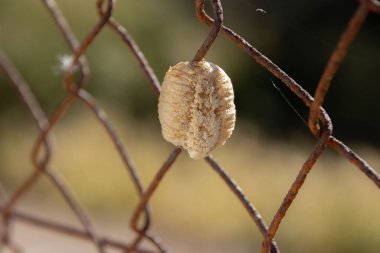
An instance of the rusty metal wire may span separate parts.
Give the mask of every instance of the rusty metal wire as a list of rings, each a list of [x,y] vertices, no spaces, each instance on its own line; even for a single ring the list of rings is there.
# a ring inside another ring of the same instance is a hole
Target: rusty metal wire
[[[137,44],[127,30],[113,18],[114,0],[96,0],[95,7],[100,18],[82,42],[78,41],[67,22],[64,15],[54,0],[42,0],[57,26],[72,53],[71,63],[64,76],[64,86],[67,93],[50,117],[46,116],[31,88],[5,53],[0,50],[0,68],[18,94],[21,100],[33,118],[39,130],[31,155],[34,169],[28,177],[8,196],[1,190],[0,209],[1,213],[0,242],[0,253],[6,248],[12,252],[22,252],[22,248],[13,242],[12,225],[15,220],[27,223],[37,227],[91,241],[97,252],[106,253],[108,248],[115,248],[127,252],[151,253],[156,252],[167,252],[164,246],[150,231],[151,215],[149,204],[152,197],[181,152],[180,148],[175,148],[161,166],[150,183],[145,189],[138,175],[136,166],[132,162],[127,151],[106,115],[96,100],[85,88],[90,73],[85,53],[107,24],[121,39],[130,50],[148,79],[156,94],[160,94],[160,84],[152,68]],[[53,129],[74,101],[80,101],[94,114],[109,136],[124,164],[139,197],[139,201],[130,219],[130,227],[136,235],[127,243],[104,236],[94,229],[91,220],[62,180],[51,163],[51,157],[54,151],[51,139]],[[229,28],[223,25],[223,8],[220,0],[212,0],[215,21],[207,15],[204,9],[204,0],[195,0],[196,14],[201,22],[211,27],[209,34],[195,55],[193,61],[200,61],[205,57],[220,32],[272,74],[283,82],[304,104],[310,108],[308,121],[310,132],[317,138],[316,143],[284,198],[268,227],[259,212],[230,175],[211,155],[204,159],[235,195],[263,237],[261,253],[280,252],[280,248],[274,240],[282,221],[315,164],[328,146],[336,151],[363,172],[376,186],[380,189],[380,176],[370,165],[341,141],[333,137],[333,124],[327,112],[322,106],[326,95],[337,70],[342,62],[351,43],[355,38],[370,11],[380,14],[380,3],[375,0],[360,0],[356,11],[349,22],[330,58],[317,86],[313,97],[299,84],[242,37]],[[15,210],[16,205],[20,203],[24,195],[37,185],[40,177],[46,177],[62,196],[82,226],[78,228],[40,218]],[[144,248],[142,241],[148,241],[155,250]],[[74,81],[74,72],[79,68],[79,79]]]

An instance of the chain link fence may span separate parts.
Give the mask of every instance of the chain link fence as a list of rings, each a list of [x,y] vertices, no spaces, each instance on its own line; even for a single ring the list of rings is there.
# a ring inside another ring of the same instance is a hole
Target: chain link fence
[[[9,80],[9,84],[15,88],[21,100],[32,116],[39,131],[30,155],[34,169],[28,177],[10,194],[2,194],[0,205],[1,212],[0,251],[23,252],[22,245],[17,245],[12,234],[12,227],[16,220],[49,230],[60,232],[62,236],[69,235],[89,241],[95,246],[98,252],[105,253],[112,247],[125,252],[167,252],[166,248],[150,230],[152,218],[149,206],[150,201],[165,176],[181,153],[181,149],[177,147],[173,150],[162,164],[149,185],[144,186],[133,163],[123,143],[102,108],[86,88],[89,74],[89,66],[85,54],[102,29],[110,29],[118,35],[134,56],[156,94],[160,94],[160,83],[141,50],[127,30],[113,17],[115,0],[96,0],[96,9],[100,18],[83,40],[78,41],[55,0],[42,0],[71,51],[72,55],[64,75],[64,85],[67,94],[49,117],[41,107],[29,84],[13,64],[5,52],[0,51],[0,65],[2,72]],[[267,224],[258,211],[239,186],[216,159],[211,156],[205,158],[211,169],[218,174],[240,202],[262,235],[263,239],[261,253],[280,252],[281,245],[276,244],[275,236],[283,220],[310,172],[326,148],[330,148],[353,164],[373,183],[380,189],[380,176],[370,165],[341,141],[332,135],[333,125],[328,113],[322,105],[334,75],[343,61],[349,46],[356,36],[369,12],[380,13],[380,3],[375,0],[360,0],[357,9],[342,33],[321,77],[313,96],[291,77],[237,33],[223,25],[223,10],[221,0],[212,0],[213,20],[204,10],[204,0],[195,0],[196,14],[201,24],[210,27],[210,32],[196,55],[196,59],[202,59],[217,37],[225,37],[251,57],[256,62],[277,78],[310,109],[308,120],[309,132],[316,137],[316,143],[298,173],[272,220]],[[112,141],[127,170],[139,196],[139,202],[130,218],[130,227],[134,232],[134,236],[125,241],[121,241],[108,237],[95,229],[91,220],[63,181],[51,162],[51,158],[55,151],[52,144],[52,132],[66,111],[72,106],[75,101],[84,103],[87,109],[93,113]],[[48,179],[64,198],[66,203],[78,219],[81,227],[72,226],[68,224],[55,222],[18,211],[14,208],[22,201],[22,197],[34,188],[42,177]],[[78,76],[74,75],[76,71],[80,72]],[[259,248],[252,251],[258,252]]]

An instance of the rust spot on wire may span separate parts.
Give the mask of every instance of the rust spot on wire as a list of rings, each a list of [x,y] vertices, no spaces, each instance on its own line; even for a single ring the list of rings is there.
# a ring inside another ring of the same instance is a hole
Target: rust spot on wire
[[[142,228],[139,228],[137,223],[142,212],[146,207],[150,199],[157,188],[161,182],[163,178],[169,170],[177,158],[181,151],[181,149],[177,147],[172,152],[169,156],[155,175],[154,179],[152,181],[149,185],[147,189],[144,193],[131,218],[130,224],[132,229],[136,231],[138,234],[133,243],[129,251],[127,252],[132,252],[146,235],[148,228],[147,224],[144,224]],[[160,252],[166,252],[163,248]]]
[[[156,94],[160,94],[160,83],[158,80],[156,75],[153,70],[150,66],[144,55],[137,44],[124,27],[118,23],[115,19],[111,17],[108,21],[108,23],[113,30],[118,34],[131,51],[133,55],[139,63],[145,74],[148,78]],[[97,4],[98,12],[100,16],[104,15],[102,7],[104,0],[100,0]]]
[[[309,118],[309,128],[313,134],[317,135],[319,131],[318,121],[319,117],[320,109],[323,103],[331,82],[343,60],[345,56],[349,46],[352,42],[366,18],[369,11],[367,4],[360,4],[355,13],[348,24],[346,31],[343,32],[337,45],[331,56],[325,69],[322,75],[314,94],[314,101],[310,107]]]
[[[194,57],[193,61],[198,62],[196,61],[201,61],[205,56],[210,48],[214,42],[220,31],[223,23],[223,11],[222,6],[220,0],[212,0],[213,10],[214,10],[215,22],[212,24],[210,32],[201,46]],[[199,8],[203,9],[204,7],[204,0],[196,0],[196,9],[200,9]]]
[[[242,190],[235,182],[231,177],[218,163],[211,155],[205,158],[207,162],[214,170],[224,181],[230,189],[235,195],[239,200],[247,211],[251,218],[259,229],[260,233],[266,238],[268,233],[268,229],[264,221],[259,213],[243,192]],[[276,253],[280,252],[278,247],[276,243],[272,239],[267,246],[271,248],[271,253]]]
[[[375,13],[380,14],[380,1],[378,0],[358,0],[361,5],[363,5],[367,6],[370,10],[371,11]]]
[[[282,202],[280,207],[274,217],[269,227],[267,236],[263,242],[262,249],[262,253],[266,253],[270,251],[269,250],[270,243],[273,239],[279,227],[282,220],[285,216],[288,209],[291,205],[305,181],[307,176],[320,156],[321,156],[326,147],[326,145],[329,140],[331,136],[332,130],[332,126],[328,123],[322,128],[323,132],[322,135],[316,144],[313,150],[303,165],[299,173]]]

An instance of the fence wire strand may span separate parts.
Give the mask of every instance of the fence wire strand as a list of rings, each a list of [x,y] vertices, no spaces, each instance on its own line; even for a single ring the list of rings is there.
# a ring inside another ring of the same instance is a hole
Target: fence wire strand
[[[14,191],[8,194],[1,190],[0,209],[1,213],[0,242],[0,253],[6,248],[12,252],[23,252],[21,247],[16,244],[12,231],[12,225],[17,221],[27,223],[40,228],[83,239],[92,242],[97,252],[106,253],[108,248],[114,248],[130,253],[134,252],[143,253],[167,252],[166,247],[150,232],[151,214],[149,203],[157,189],[161,185],[166,174],[172,167],[181,152],[180,148],[176,147],[162,164],[149,185],[145,189],[137,173],[138,169],[133,163],[124,145],[108,119],[106,113],[91,94],[85,88],[90,71],[85,53],[106,26],[116,33],[129,49],[141,68],[156,94],[160,94],[160,84],[157,77],[143,53],[126,28],[116,21],[112,16],[114,8],[114,0],[96,0],[95,6],[99,19],[82,42],[77,39],[69,25],[62,11],[54,0],[42,0],[57,26],[72,53],[70,66],[65,70],[64,85],[67,93],[50,117],[46,116],[30,86],[5,53],[0,48],[0,69],[9,80],[10,85],[15,89],[25,107],[31,115],[39,131],[31,153],[34,169]],[[223,9],[221,0],[211,0],[214,19],[207,15],[204,9],[205,0],[195,0],[196,14],[201,22],[210,27],[210,31],[205,40],[194,56],[193,61],[199,61],[203,59],[221,32],[233,43],[254,59],[260,65],[277,78],[309,108],[308,124],[310,131],[316,138],[316,143],[293,182],[268,227],[259,212],[234,180],[215,158],[208,156],[204,160],[222,179],[226,185],[234,194],[248,214],[263,237],[261,253],[280,253],[280,247],[275,241],[275,237],[286,214],[306,180],[307,176],[328,146],[357,167],[361,171],[380,189],[380,176],[367,162],[341,141],[333,136],[333,124],[327,112],[322,106],[332,81],[347,52],[351,43],[356,37],[369,12],[380,13],[380,3],[375,0],[358,0],[359,5],[348,23],[331,55],[314,93],[314,98],[299,84],[237,33],[223,25]],[[135,187],[139,200],[130,219],[130,227],[134,232],[134,237],[130,239],[130,243],[113,239],[103,235],[94,229],[91,220],[59,175],[58,170],[51,165],[51,156],[54,152],[51,137],[54,126],[61,121],[63,115],[74,101],[80,101],[93,113],[114,145]],[[52,221],[15,210],[24,195],[37,185],[40,177],[46,177],[61,195],[79,221],[80,228]],[[80,74],[78,80],[74,80],[74,73],[78,68]],[[148,241],[155,250],[148,249],[143,241]]]

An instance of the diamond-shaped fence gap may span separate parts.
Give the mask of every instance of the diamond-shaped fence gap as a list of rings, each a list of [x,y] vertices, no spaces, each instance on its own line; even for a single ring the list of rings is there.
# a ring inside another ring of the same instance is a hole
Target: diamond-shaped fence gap
[[[109,137],[101,125],[95,125],[96,119],[90,112],[83,108],[80,109],[82,117],[75,117],[58,126],[56,131],[57,141],[59,145],[56,152],[56,163],[61,168],[61,172],[65,177],[73,189],[75,189],[82,197],[84,202],[93,207],[110,211],[113,210],[119,213],[126,208],[130,209],[137,202],[137,195],[133,185],[129,180],[129,176],[119,155],[115,152],[115,148]],[[132,141],[128,137],[122,140],[127,140]],[[89,129],[87,129],[90,125],[94,126]],[[106,191],[100,191],[103,187]]]
[[[189,233],[202,240],[209,239],[216,242],[217,238],[222,236],[229,237],[234,235],[237,227],[241,225],[250,228],[250,224],[249,217],[244,210],[239,210],[240,205],[238,201],[234,199],[234,196],[225,185],[208,167],[203,161],[191,162],[188,157],[182,155],[172,169],[163,180],[152,199],[152,207],[158,220],[156,222],[174,233],[178,227],[182,227],[185,233]],[[240,220],[236,220],[233,216],[227,216],[231,213],[239,213]],[[232,232],[227,235],[219,232],[227,230]],[[173,210],[177,210],[171,214],[173,215],[167,216]],[[197,233],[200,229],[204,232],[201,234]],[[210,201],[212,201],[212,207],[210,207]],[[177,191],[172,191],[174,187]]]
[[[303,164],[305,155],[307,155],[307,150],[313,147],[311,143],[299,146],[289,140],[289,143],[278,142],[268,143],[265,138],[258,133],[252,133],[253,137],[247,137],[244,133],[247,129],[240,129],[232,139],[228,146],[219,149],[213,152],[220,163],[224,165],[230,175],[241,187],[249,198],[261,212],[265,220],[270,219],[278,207],[278,203],[283,199],[283,192],[287,190],[289,186],[298,172],[298,168]],[[228,159],[228,155],[236,157],[238,161],[232,161]],[[246,148],[245,152],[238,148],[243,146]],[[255,128],[248,128],[254,132]],[[259,159],[263,157],[267,159]]]
[[[42,219],[46,219],[51,221],[55,221],[65,223],[69,225],[80,227],[77,219],[70,209],[65,201],[57,190],[45,176],[42,176],[37,182],[26,194],[22,196],[21,200],[16,204],[15,209],[16,210],[21,212],[25,212],[37,218]],[[54,206],[51,206],[51,203],[54,203]],[[10,195],[8,193],[6,196]]]

